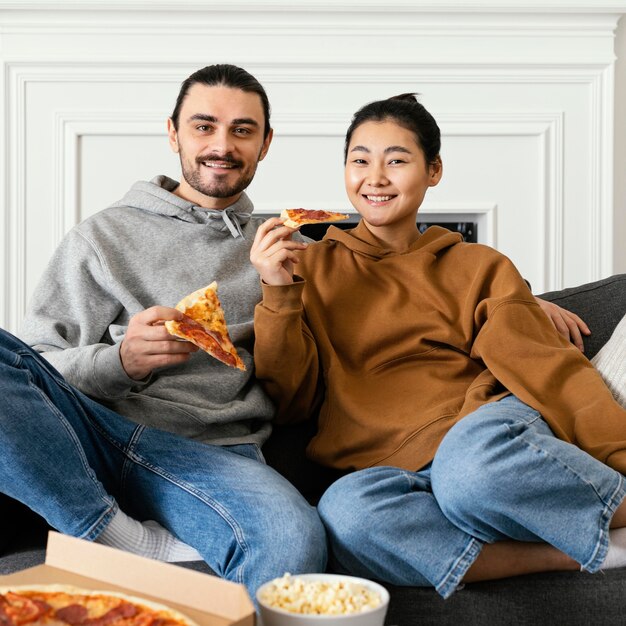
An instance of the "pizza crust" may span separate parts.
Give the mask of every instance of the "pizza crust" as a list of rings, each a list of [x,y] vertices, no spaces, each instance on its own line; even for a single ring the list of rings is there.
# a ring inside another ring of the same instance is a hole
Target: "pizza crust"
[[[185,312],[185,310],[192,307],[203,297],[207,290],[211,290],[217,293],[217,282],[213,281],[210,285],[199,289],[184,297],[181,301],[176,304],[174,308],[182,312]]]

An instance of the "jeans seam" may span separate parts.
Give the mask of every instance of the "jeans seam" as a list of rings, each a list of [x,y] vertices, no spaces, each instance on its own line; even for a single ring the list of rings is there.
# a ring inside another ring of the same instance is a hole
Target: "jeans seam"
[[[605,559],[609,544],[608,532],[611,519],[616,509],[623,500],[626,493],[624,486],[624,480],[622,475],[618,474],[619,480],[616,488],[607,501],[600,517],[600,523],[599,536],[595,551],[587,562],[581,565],[581,569],[594,573],[598,571]]]
[[[463,578],[480,553],[483,545],[481,541],[469,535],[468,544],[461,554],[453,564],[447,573],[439,583],[435,585],[436,591],[445,599],[452,595],[461,583]]]
[[[561,459],[552,455],[546,450],[514,434],[509,424],[505,424],[506,427],[510,434],[516,439],[523,442],[527,446],[538,452],[550,457],[550,459],[559,464],[582,482],[590,487],[594,492],[599,500],[606,506],[607,502],[605,498],[599,492],[594,483],[582,476],[569,465]],[[529,425],[542,418],[539,414],[538,417],[529,422],[522,422],[526,425]]]
[[[134,463],[160,476],[164,479],[198,499],[220,516],[230,527],[236,540],[244,555],[241,564],[237,567],[236,576],[237,581],[243,584],[244,578],[243,574],[249,554],[249,549],[242,531],[236,520],[225,507],[204,492],[166,471],[162,468],[149,462],[133,450],[146,427],[141,426],[134,432],[128,447],[124,451],[127,460],[125,466],[130,462]],[[122,473],[126,474],[125,467]]]
[[[581,568],[592,573],[596,572],[604,560],[608,546],[608,526],[613,513],[617,506],[615,501],[619,498],[621,492],[621,499],[623,499],[625,491],[623,478],[620,474],[616,472],[618,479],[618,484],[609,497],[605,498],[598,490],[593,482],[589,481],[561,459],[549,454],[546,450],[535,445],[521,437],[516,437],[517,440],[522,442],[527,446],[549,457],[553,461],[558,463],[565,469],[587,486],[591,488],[598,499],[604,506],[600,518],[600,524],[599,535],[595,549],[590,557],[585,563],[581,564]],[[530,422],[523,422],[529,425],[538,420],[543,418],[539,414],[535,419]],[[510,425],[506,424],[507,429],[512,433]]]
[[[54,381],[65,389],[72,390],[72,388],[68,383],[42,354],[33,350],[31,351],[24,349],[18,349],[15,351],[15,355],[21,359],[15,362],[19,364],[20,360],[31,359],[35,363],[37,367],[43,369],[47,375],[54,379]],[[23,366],[27,369],[30,369],[26,366]]]
[[[7,360],[7,365],[14,367],[22,367],[23,354],[18,350],[14,352],[6,348],[2,348],[3,352],[7,352],[11,358]]]
[[[119,509],[118,504],[114,501],[111,505],[90,528],[87,532],[83,534],[80,538],[93,541],[100,535]]]
[[[29,385],[41,398],[44,402],[57,417],[59,422],[62,424],[65,431],[72,441],[87,475],[92,482],[101,492],[101,498],[106,505],[110,508],[115,505],[114,500],[110,498],[108,494],[104,490],[100,482],[94,479],[94,473],[84,453],[82,446],[75,433],[66,420],[64,416],[42,391],[38,386],[33,384],[30,372],[29,373]]]

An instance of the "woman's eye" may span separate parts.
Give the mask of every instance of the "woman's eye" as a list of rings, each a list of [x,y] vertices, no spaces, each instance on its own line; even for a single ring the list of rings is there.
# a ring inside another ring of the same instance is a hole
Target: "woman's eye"
[[[366,160],[364,159],[356,158],[358,159],[354,159],[353,162],[355,164],[361,165],[366,164]]]
[[[392,159],[390,162],[391,165],[402,164],[400,163],[405,163],[405,161],[401,159]]]

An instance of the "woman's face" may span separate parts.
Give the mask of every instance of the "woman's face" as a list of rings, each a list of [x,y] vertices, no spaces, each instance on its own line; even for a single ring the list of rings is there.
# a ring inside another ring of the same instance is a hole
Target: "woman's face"
[[[428,188],[437,184],[441,177],[442,170],[441,161],[428,165],[422,150],[418,145],[412,132],[391,120],[365,122],[354,130],[348,149],[345,170],[345,185],[351,203],[369,225],[382,231],[407,228],[414,232],[416,228],[416,215]]]

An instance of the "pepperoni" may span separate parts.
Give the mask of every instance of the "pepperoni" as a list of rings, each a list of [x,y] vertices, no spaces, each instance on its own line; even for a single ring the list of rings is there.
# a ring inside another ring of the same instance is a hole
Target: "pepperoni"
[[[11,618],[5,611],[3,605],[7,603],[3,596],[0,605],[0,626],[15,626],[15,622]]]
[[[300,217],[308,219],[322,220],[326,219],[331,215],[327,212],[322,210],[309,210],[300,208],[298,209],[292,209],[291,212],[294,217]]]
[[[76,604],[72,604],[57,610],[55,613],[55,617],[60,620],[74,626],[84,623],[88,616],[88,612],[86,607]]]
[[[224,350],[220,344],[219,336],[189,318],[179,321],[179,328],[186,336],[203,349],[208,351],[219,360],[231,366],[236,367],[237,362],[234,356],[228,352]]]
[[[2,612],[8,622],[0,616],[0,623],[21,625],[36,621],[43,615],[49,611],[50,607],[48,604],[39,600],[34,600],[22,595],[11,592],[7,592],[6,596],[2,600],[1,606]]]
[[[110,610],[99,618],[90,618],[82,623],[86,626],[106,626],[114,623],[119,619],[126,619],[135,616],[137,613],[137,608],[133,605],[129,603],[124,603]]]

